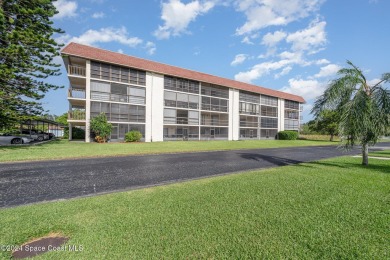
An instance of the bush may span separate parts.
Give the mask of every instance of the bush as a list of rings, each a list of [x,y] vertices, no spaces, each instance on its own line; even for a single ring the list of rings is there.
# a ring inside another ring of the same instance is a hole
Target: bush
[[[125,142],[136,142],[141,141],[139,140],[143,137],[142,136],[141,132],[136,130],[132,130],[132,131],[126,133],[125,136]]]
[[[85,130],[80,128],[72,127],[72,139],[85,139]],[[68,139],[69,137],[69,127],[65,127],[64,129],[64,133],[63,137],[64,139]]]
[[[277,139],[282,140],[296,140],[298,137],[298,132],[294,131],[279,131],[277,135]]]
[[[101,112],[98,116],[95,117],[90,120],[90,127],[92,132],[96,135],[95,140],[99,142],[100,143],[105,143],[110,135],[112,130],[112,124],[107,122],[107,118],[105,113]]]

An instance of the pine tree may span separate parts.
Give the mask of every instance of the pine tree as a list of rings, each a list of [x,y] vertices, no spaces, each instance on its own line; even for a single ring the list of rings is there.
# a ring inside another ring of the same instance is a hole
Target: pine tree
[[[61,74],[59,69],[60,65],[54,63],[53,58],[60,55],[59,51],[62,46],[56,43],[53,37],[53,33],[64,33],[61,29],[53,28],[53,22],[49,19],[58,12],[53,4],[53,0],[0,0],[0,128],[8,127],[16,122],[39,115],[43,112],[43,108],[39,101],[43,98],[46,92],[52,89],[54,90],[60,87],[43,81],[50,76],[57,76]]]

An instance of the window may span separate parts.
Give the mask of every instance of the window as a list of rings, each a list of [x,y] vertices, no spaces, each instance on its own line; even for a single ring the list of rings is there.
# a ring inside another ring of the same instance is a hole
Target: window
[[[146,86],[146,72],[144,71],[117,66],[104,63],[94,62],[94,60],[91,64],[91,77],[97,79],[101,79],[110,80],[118,82],[129,83]]]
[[[259,114],[259,105],[254,104],[250,103],[248,103],[240,102],[240,108],[239,106],[240,112],[240,113],[245,114],[252,114],[254,115]]]
[[[130,87],[128,87],[127,92],[128,90],[129,98],[129,103],[138,104],[143,105],[141,104],[145,104],[145,100],[146,92],[145,88],[134,87],[132,86]]]
[[[278,119],[276,118],[271,118],[261,117],[261,128],[278,128]]]
[[[285,118],[290,119],[298,119],[299,117],[299,111],[295,110],[285,110]]]
[[[204,95],[215,97],[225,98],[228,99],[229,97],[229,89],[225,87],[214,85],[215,84],[202,83],[201,90],[201,94]]]
[[[167,124],[175,124],[176,122],[176,109],[171,109],[165,108],[164,111],[164,123]]]
[[[258,117],[244,116],[240,116],[240,127],[258,127]]]
[[[199,82],[185,79],[168,76],[164,76],[164,88],[177,91],[186,92],[198,94],[199,92]]]
[[[260,96],[259,94],[249,93],[251,92],[240,91],[239,96],[239,100],[241,101],[253,103],[260,103]]]
[[[299,102],[297,102],[289,100],[285,100],[285,108],[296,109],[294,110],[299,110]]]
[[[298,130],[299,128],[299,121],[297,120],[285,119],[284,123],[285,125],[284,124],[285,129],[292,130]]]
[[[264,105],[274,106],[278,106],[278,98],[273,97],[264,95],[261,95],[261,104]]]
[[[261,106],[261,116],[277,117],[278,109],[277,107],[263,106]]]

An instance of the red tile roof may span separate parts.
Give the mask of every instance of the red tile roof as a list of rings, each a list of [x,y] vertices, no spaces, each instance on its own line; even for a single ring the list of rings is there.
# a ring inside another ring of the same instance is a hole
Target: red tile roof
[[[139,69],[152,72],[194,80],[228,87],[262,94],[305,103],[305,100],[300,96],[287,93],[266,88],[233,80],[207,74],[190,70],[177,67],[156,62],[130,56],[89,46],[71,42],[63,48],[62,53],[67,55],[80,57],[92,60],[105,62]]]

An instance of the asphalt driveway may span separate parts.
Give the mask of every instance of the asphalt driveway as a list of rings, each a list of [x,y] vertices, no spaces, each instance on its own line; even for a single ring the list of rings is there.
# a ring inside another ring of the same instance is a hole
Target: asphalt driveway
[[[315,147],[279,148],[269,149],[243,150],[155,155],[111,157],[105,158],[82,159],[0,164],[0,207],[8,207],[37,202],[71,198],[150,186],[234,172],[294,164],[344,155],[359,154],[358,149],[345,153],[333,146],[317,146]],[[382,144],[379,145],[390,148],[390,143]]]

